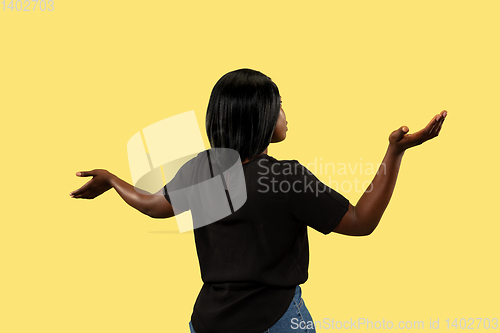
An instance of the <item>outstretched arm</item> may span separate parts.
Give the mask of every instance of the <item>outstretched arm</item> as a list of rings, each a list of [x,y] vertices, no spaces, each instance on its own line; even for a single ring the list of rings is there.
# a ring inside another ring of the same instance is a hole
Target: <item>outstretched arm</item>
[[[102,169],[95,169],[95,170],[83,172],[77,172],[76,176],[83,177],[87,177],[92,176],[93,178],[80,188],[70,193],[71,197],[75,198],[92,199],[100,195],[113,187],[126,203],[143,213],[154,218],[166,218],[174,216],[173,208],[169,202],[162,195],[161,191],[154,195],[142,194],[137,192],[134,187],[106,170]]]
[[[358,202],[356,206],[349,205],[348,211],[334,231],[341,234],[357,236],[369,235],[377,226],[390,200],[394,190],[402,159],[404,153],[408,148],[419,145],[426,141],[438,136],[447,113],[448,112],[444,111],[434,117],[424,129],[412,134],[407,134],[409,130],[405,125],[390,134],[389,139],[389,146],[379,169],[373,180]]]

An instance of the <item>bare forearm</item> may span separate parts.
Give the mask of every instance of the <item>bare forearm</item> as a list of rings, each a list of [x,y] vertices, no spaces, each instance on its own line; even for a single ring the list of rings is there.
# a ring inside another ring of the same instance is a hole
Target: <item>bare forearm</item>
[[[149,215],[149,209],[148,200],[150,196],[145,194],[138,193],[132,185],[124,181],[115,175],[111,174],[109,181],[110,181],[110,184],[117,192],[127,204],[136,209],[142,213]]]
[[[166,218],[174,216],[173,206],[163,197],[163,189],[161,189],[154,195],[138,193],[134,187],[111,173],[104,169],[93,169],[95,170],[78,172],[75,174],[80,177],[88,177],[92,176],[92,179],[78,189],[70,193],[71,198],[89,199],[93,199],[114,187],[115,189],[125,202],[142,213],[154,218]]]
[[[421,144],[439,135],[442,124],[448,112],[442,111],[441,113],[433,117],[426,127],[417,132],[410,134],[408,127],[403,126],[392,132],[389,137],[390,144],[380,167],[372,182],[360,199],[356,206],[349,205],[348,210],[334,231],[341,234],[356,236],[362,236],[370,234],[377,226],[384,212],[388,205],[395,187],[403,155],[407,149]]]
[[[394,190],[404,152],[397,151],[392,145],[389,145],[381,165],[372,182],[360,199],[355,207],[355,214],[360,225],[364,229],[367,234],[371,233],[377,226],[384,212],[388,205]]]

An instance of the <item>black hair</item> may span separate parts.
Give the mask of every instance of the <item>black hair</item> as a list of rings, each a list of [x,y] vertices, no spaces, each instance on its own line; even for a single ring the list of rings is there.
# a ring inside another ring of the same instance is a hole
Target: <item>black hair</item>
[[[230,148],[236,150],[240,155],[241,161],[252,158],[263,152],[270,143],[280,112],[280,94],[277,86],[270,78],[260,72],[249,69],[240,69],[225,74],[215,85],[212,91],[207,109],[206,122],[207,135],[212,148]]]

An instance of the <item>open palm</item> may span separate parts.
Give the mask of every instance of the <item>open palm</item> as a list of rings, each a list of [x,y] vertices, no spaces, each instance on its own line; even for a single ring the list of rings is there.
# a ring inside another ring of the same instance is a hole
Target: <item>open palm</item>
[[[447,115],[447,111],[445,110],[433,117],[426,127],[417,132],[409,134],[408,131],[409,131],[408,127],[404,126],[394,131],[390,134],[389,139],[390,144],[394,146],[398,151],[402,152],[409,148],[419,145],[433,138],[438,136],[441,129],[444,121]]]
[[[74,198],[92,199],[102,194],[111,188],[110,180],[111,174],[107,170],[101,169],[95,169],[90,171],[77,172],[76,176],[83,177],[88,177],[92,176],[92,179],[90,180],[80,188],[70,193],[70,196]]]

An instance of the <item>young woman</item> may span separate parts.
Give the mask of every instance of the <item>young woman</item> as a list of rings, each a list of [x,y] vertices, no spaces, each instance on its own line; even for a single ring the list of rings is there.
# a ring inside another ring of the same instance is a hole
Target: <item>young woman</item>
[[[412,134],[405,125],[389,134],[389,145],[381,166],[369,187],[354,207],[340,194],[326,186],[296,160],[277,160],[267,154],[270,142],[280,142],[286,138],[287,124],[278,89],[272,80],[260,72],[248,69],[241,69],[226,74],[215,85],[210,98],[206,119],[206,130],[212,148],[229,148],[238,152],[242,163],[246,189],[246,200],[241,207],[218,221],[193,229],[202,277],[204,284],[196,301],[189,325],[191,332],[206,333],[315,332],[310,315],[301,297],[300,285],[307,280],[309,255],[307,225],[325,234],[332,232],[355,236],[368,235],[376,228],[392,196],[403,155],[408,148],[418,145],[438,135],[448,112],[444,111],[434,117],[424,129]],[[163,195],[147,195],[136,192],[133,186],[105,170],[100,169],[77,173],[77,177],[94,177],[79,189],[72,192],[70,197],[92,199],[113,187],[129,205],[154,218],[168,218],[174,215],[171,197],[173,185],[181,179],[194,184],[201,179],[207,179],[208,159],[202,153],[182,167],[172,181],[161,190]],[[192,208],[193,202],[187,197],[185,206],[174,202],[176,212]]]

